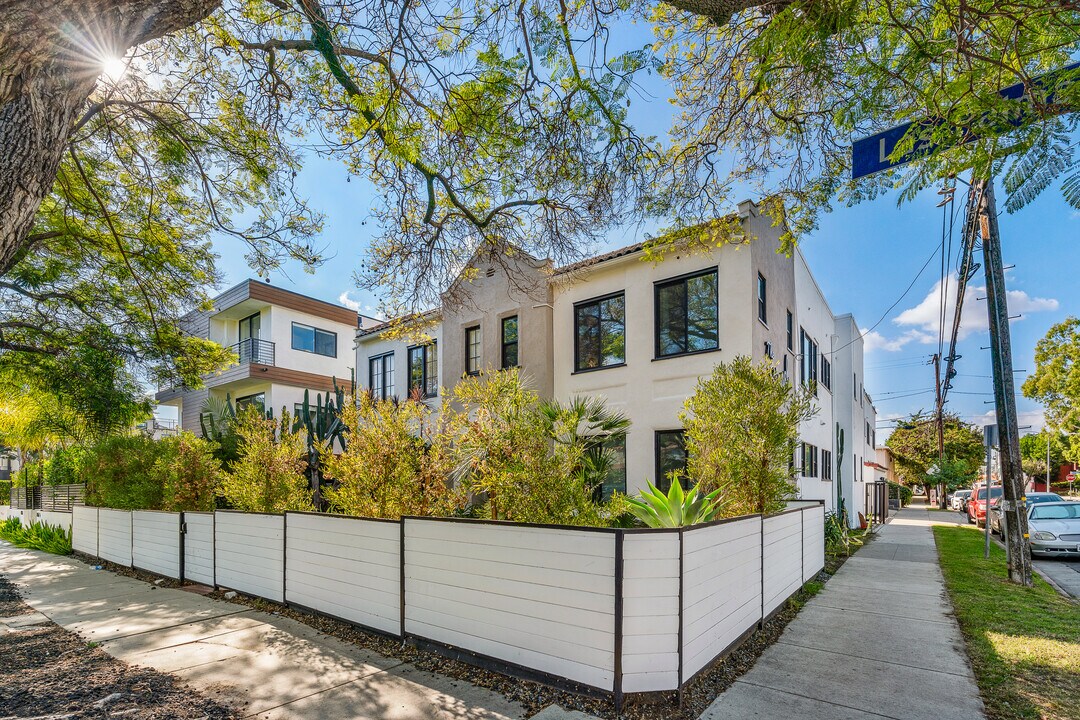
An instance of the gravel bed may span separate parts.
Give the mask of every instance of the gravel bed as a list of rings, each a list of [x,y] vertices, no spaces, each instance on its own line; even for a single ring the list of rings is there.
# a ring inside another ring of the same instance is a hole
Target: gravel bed
[[[240,717],[224,706],[201,696],[174,676],[143,668],[132,667],[112,657],[96,646],[51,622],[9,630],[0,625],[0,719],[32,718],[53,720],[115,718],[126,720],[163,720],[174,719],[226,720]],[[33,612],[20,598],[18,591],[10,581],[0,575],[0,617],[12,617]]]

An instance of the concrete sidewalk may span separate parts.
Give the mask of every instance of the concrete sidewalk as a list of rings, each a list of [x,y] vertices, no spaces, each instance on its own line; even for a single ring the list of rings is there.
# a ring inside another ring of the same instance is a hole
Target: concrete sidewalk
[[[716,700],[701,717],[707,720],[736,719],[865,720],[888,717],[895,720],[954,719],[974,720],[986,716],[945,591],[931,528],[931,515],[926,509],[910,508],[898,512],[869,545],[856,552],[788,626],[777,643],[767,649],[751,670]]]
[[[499,694],[450,678],[423,672],[407,664],[337,640],[300,623],[184,591],[158,588],[145,582],[94,569],[76,560],[20,549],[0,541],[0,571],[19,587],[26,603],[57,624],[76,632],[121,660],[175,674],[206,695],[240,711],[245,716],[273,720],[304,719],[501,720],[525,718],[524,708]]]

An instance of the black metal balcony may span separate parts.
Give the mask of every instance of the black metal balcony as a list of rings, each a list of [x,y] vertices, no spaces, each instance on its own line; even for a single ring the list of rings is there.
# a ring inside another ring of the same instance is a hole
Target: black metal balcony
[[[275,364],[275,343],[255,338],[249,338],[230,347],[238,356],[240,364],[249,363],[255,363],[272,366]]]

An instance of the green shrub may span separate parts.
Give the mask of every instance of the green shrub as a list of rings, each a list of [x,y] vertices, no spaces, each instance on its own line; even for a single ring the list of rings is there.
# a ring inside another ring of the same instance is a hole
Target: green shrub
[[[76,484],[81,483],[82,461],[85,450],[81,447],[73,447],[71,448],[60,448],[53,452],[51,456],[45,463],[44,484],[53,486],[58,485]]]
[[[223,476],[220,493],[232,508],[243,511],[279,513],[289,510],[313,510],[312,496],[307,479],[303,474],[307,466],[304,456],[307,450],[305,438],[301,432],[292,432],[289,412],[285,412],[280,422],[265,417],[254,407],[248,407],[238,416],[235,427],[239,442],[239,455],[230,472]]]
[[[180,511],[212,510],[222,477],[220,461],[214,456],[212,443],[186,432],[157,441],[141,435],[111,437],[85,449],[80,463],[82,476],[87,482],[86,501],[90,505],[120,509],[134,509]]]
[[[171,446],[140,435],[109,437],[88,448],[83,462],[83,476],[86,482],[86,501],[89,505],[120,509],[160,509],[163,492],[160,471],[154,467],[161,462],[169,462],[162,457],[174,451]]]
[[[24,527],[19,518],[10,518],[0,524],[0,537],[18,547],[40,550],[61,555],[71,554],[71,532],[56,526],[48,525],[39,521]]]
[[[449,480],[454,468],[454,457],[442,431],[443,425],[434,421],[426,404],[412,400],[379,399],[365,392],[355,402],[348,398],[342,403],[341,419],[348,431],[347,450],[336,455],[331,446],[320,449],[320,461],[323,477],[335,480],[334,487],[325,489],[325,495],[335,511],[357,516],[397,519],[404,515],[433,516],[449,515],[464,504],[464,498],[454,490]]]
[[[165,447],[161,457],[154,467],[155,474],[162,487],[161,511],[212,511],[215,507],[217,494],[223,477],[222,465],[215,453],[215,444],[186,432],[158,441]]]
[[[890,498],[898,497],[900,499],[902,507],[909,505],[913,496],[913,490],[905,485],[888,481],[889,493]]]
[[[685,428],[689,479],[704,492],[722,491],[717,498],[721,517],[758,513],[767,514],[781,511],[796,492],[795,471],[791,464],[792,450],[799,438],[799,426],[816,414],[810,391],[788,381],[770,361],[755,363],[748,357],[739,355],[732,362],[718,364],[710,376],[700,378],[694,395],[687,399],[681,418]]]

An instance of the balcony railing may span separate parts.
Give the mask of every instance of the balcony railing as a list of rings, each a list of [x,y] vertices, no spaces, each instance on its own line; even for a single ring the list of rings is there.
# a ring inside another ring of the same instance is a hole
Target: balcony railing
[[[273,366],[275,362],[275,343],[255,338],[249,338],[230,347],[238,355],[239,363],[255,363]]]

